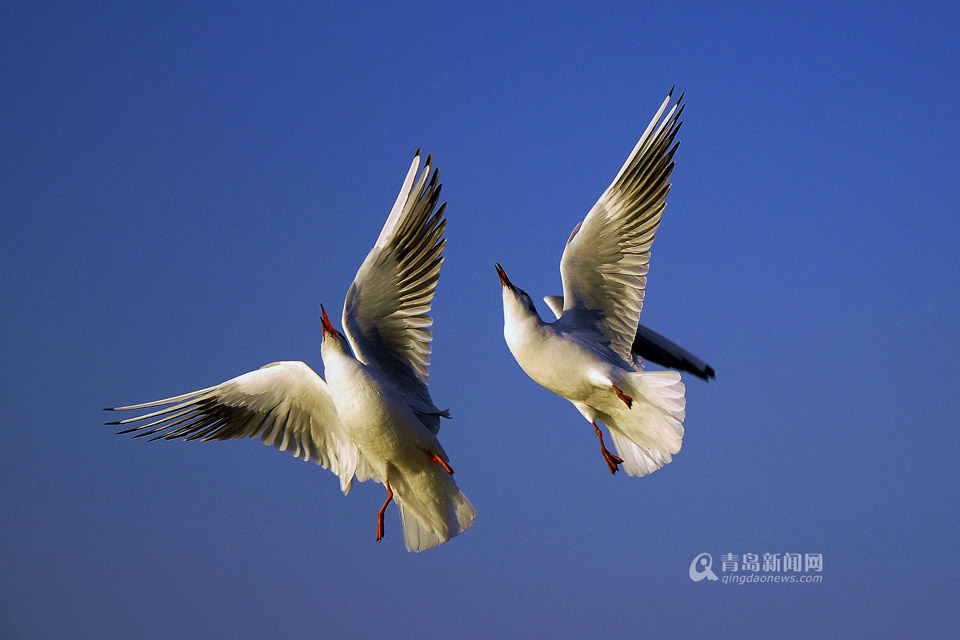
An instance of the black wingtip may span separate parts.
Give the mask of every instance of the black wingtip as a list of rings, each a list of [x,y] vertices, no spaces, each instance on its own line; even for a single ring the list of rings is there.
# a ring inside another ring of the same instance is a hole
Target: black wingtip
[[[669,368],[673,368],[679,371],[683,371],[691,374],[707,383],[712,379],[716,378],[714,369],[708,365],[701,369],[685,364],[682,364],[678,366],[672,366]]]
[[[672,97],[672,95],[675,89],[676,85],[673,85],[670,90],[668,94],[668,97]]]
[[[122,423],[119,421],[109,421],[111,422],[106,422],[105,425],[112,426],[120,425]]]

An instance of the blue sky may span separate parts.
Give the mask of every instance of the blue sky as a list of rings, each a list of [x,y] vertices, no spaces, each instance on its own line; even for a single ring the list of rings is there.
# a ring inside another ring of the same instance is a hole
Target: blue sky
[[[282,3],[198,4],[5,2],[0,9],[0,305],[5,445],[0,451],[0,629],[5,637],[417,637],[429,633],[465,636],[690,636],[737,630],[744,636],[955,636],[960,630],[955,562],[960,536],[957,414],[960,409],[960,222],[959,8],[943,2],[908,6],[604,3],[537,8],[503,4]],[[344,499],[333,474],[252,441],[148,443],[114,435],[101,407],[144,401],[214,384],[275,360],[300,358],[320,370],[320,304],[336,309],[377,234],[417,147],[434,154],[448,203],[447,257],[434,304],[433,398],[455,416],[440,432],[460,484],[480,512],[472,530],[422,555],[405,553],[395,508],[388,513],[386,540],[373,541],[383,487],[366,482]],[[592,430],[571,405],[528,380],[504,345],[496,260],[536,299],[560,290],[558,263],[567,235],[609,183],[670,86],[687,93],[673,188],[654,248],[642,322],[685,345],[717,368],[716,382],[688,379],[686,438],[672,465],[641,479],[607,473]],[[701,552],[721,554],[822,553],[821,584],[739,584],[689,580],[689,564]]]

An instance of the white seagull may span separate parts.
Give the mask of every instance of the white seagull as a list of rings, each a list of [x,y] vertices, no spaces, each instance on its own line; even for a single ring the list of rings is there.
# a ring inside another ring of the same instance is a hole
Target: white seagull
[[[643,299],[651,247],[665,204],[676,147],[674,140],[680,126],[682,95],[667,113],[673,95],[672,89],[614,180],[569,237],[560,264],[564,296],[545,299],[558,317],[553,323],[541,320],[528,293],[512,284],[500,263],[496,265],[502,286],[505,341],[520,366],[537,383],[572,402],[594,428],[609,470],[615,474],[621,463],[628,475],[643,476],[670,462],[681,447],[685,409],[684,386],[678,371],[642,371],[642,361],[633,351]],[[606,450],[598,421],[608,428],[619,456]],[[691,355],[664,338],[662,344],[672,345],[686,356]],[[713,370],[694,357],[711,375]]]
[[[437,546],[462,532],[472,525],[476,511],[454,482],[448,456],[437,439],[440,417],[450,418],[448,411],[436,408],[427,389],[432,320],[429,314],[442,262],[445,203],[436,209],[440,191],[436,169],[430,177],[432,157],[428,156],[423,173],[417,178],[420,161],[418,149],[396,201],[372,250],[363,262],[347,294],[342,319],[346,337],[334,328],[322,306],[322,352],[326,381],[301,361],[275,362],[212,387],[148,403],[119,407],[110,410],[138,410],[170,404],[162,409],[109,424],[124,425],[149,419],[148,423],[119,432],[166,439],[205,440],[254,437],[300,458],[316,462],[339,476],[342,493],[349,493],[354,477],[360,481],[372,479],[386,486],[387,498],[377,515],[377,541],[382,540],[384,511],[394,497],[398,504],[407,550],[420,551]]]

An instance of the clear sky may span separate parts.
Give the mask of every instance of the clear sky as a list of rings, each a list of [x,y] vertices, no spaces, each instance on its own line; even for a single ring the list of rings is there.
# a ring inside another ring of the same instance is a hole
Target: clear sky
[[[1,3],[0,10],[0,342],[4,364],[0,461],[0,635],[10,638],[341,637],[705,636],[958,637],[960,337],[960,89],[960,12],[955,3],[821,4],[640,3],[452,3],[352,3]],[[440,432],[461,486],[479,511],[475,526],[458,539],[420,555],[405,552],[396,509],[388,511],[386,540],[373,540],[383,487],[366,482],[344,498],[332,473],[252,441],[148,443],[115,435],[101,409],[206,387],[279,359],[302,359],[320,371],[320,303],[338,311],[353,276],[376,237],[417,147],[435,155],[448,204],[447,257],[434,304],[433,399],[454,414]],[[535,299],[560,292],[558,263],[567,235],[607,185],[672,85],[687,94],[673,187],[653,251],[643,320],[715,366],[715,382],[687,378],[686,438],[674,462],[645,479],[608,474],[591,428],[570,404],[527,379],[504,344],[497,260]],[[721,567],[723,554],[822,554],[821,583],[735,584],[689,579],[691,561],[705,551],[720,577],[750,574]]]

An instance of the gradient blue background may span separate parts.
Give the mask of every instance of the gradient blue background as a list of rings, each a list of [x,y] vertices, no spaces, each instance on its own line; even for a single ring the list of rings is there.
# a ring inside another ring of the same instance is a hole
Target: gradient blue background
[[[381,3],[5,3],[0,6],[0,318],[3,366],[0,465],[0,634],[7,638],[559,636],[951,636],[958,635],[960,284],[958,203],[960,11],[954,3],[912,3],[901,8],[855,4],[559,4],[547,10],[500,3],[385,5]],[[377,235],[417,146],[436,156],[448,205],[447,258],[434,305],[433,398],[455,416],[440,431],[462,487],[480,511],[474,528],[449,544],[422,554],[405,553],[395,508],[389,511],[385,541],[373,541],[383,487],[366,482],[344,499],[333,474],[252,441],[148,443],[114,435],[102,407],[148,400],[207,386],[279,359],[303,359],[320,371],[320,302],[338,311],[353,276]],[[716,382],[688,381],[684,450],[665,468],[642,480],[607,473],[591,429],[570,405],[527,379],[504,346],[496,260],[535,298],[560,291],[558,260],[567,236],[612,178],[663,97],[675,83],[688,102],[669,204],[654,247],[643,320],[716,366]],[[822,552],[823,583],[736,585],[690,582],[687,567],[702,553]]]

